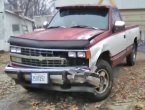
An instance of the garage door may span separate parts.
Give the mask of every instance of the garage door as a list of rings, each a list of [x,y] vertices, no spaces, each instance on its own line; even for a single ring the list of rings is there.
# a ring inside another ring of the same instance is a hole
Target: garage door
[[[139,27],[143,30],[145,30],[145,9],[138,9],[134,10],[136,9],[132,9],[130,10],[121,10],[121,14],[123,18],[124,21],[126,21],[126,24],[129,25],[137,24],[141,26]]]

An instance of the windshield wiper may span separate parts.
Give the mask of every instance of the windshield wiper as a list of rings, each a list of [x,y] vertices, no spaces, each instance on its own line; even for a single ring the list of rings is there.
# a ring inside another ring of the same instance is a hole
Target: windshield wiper
[[[77,25],[75,26],[70,27],[73,28],[86,28],[95,29],[99,29],[95,27],[91,27],[83,25]]]
[[[64,26],[50,26],[52,27],[48,27],[47,29],[58,28],[67,28]]]

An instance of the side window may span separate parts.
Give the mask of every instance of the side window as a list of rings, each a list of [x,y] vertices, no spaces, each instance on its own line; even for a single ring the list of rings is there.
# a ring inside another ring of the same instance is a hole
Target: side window
[[[112,8],[112,23],[114,26],[115,22],[116,21],[122,21],[121,16],[120,18],[120,14],[118,10],[119,9],[114,8],[113,10]]]

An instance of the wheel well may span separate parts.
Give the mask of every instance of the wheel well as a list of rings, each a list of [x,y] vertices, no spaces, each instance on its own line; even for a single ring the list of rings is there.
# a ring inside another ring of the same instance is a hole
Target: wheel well
[[[110,52],[108,51],[103,52],[100,56],[99,59],[102,59],[106,61],[110,64],[112,65],[111,57],[110,56]]]

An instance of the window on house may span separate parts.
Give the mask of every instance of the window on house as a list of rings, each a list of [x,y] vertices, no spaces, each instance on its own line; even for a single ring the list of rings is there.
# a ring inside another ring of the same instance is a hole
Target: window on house
[[[20,31],[20,27],[19,24],[13,24],[12,27],[13,32],[19,32]]]

